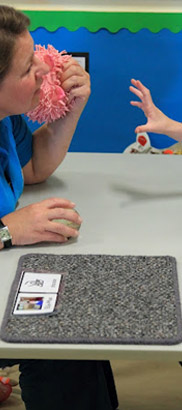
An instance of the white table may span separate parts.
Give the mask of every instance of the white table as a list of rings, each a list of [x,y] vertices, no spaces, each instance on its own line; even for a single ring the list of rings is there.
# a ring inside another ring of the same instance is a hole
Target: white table
[[[21,198],[19,206],[23,206],[52,196],[64,197],[73,200],[84,221],[81,228],[78,241],[73,242],[63,245],[54,244],[17,247],[7,251],[0,251],[0,272],[1,276],[0,295],[0,323],[3,317],[11,284],[14,277],[20,256],[27,253],[86,254],[145,255],[170,255],[176,257],[179,277],[180,292],[182,296],[182,160],[181,156],[116,154],[68,153],[66,158],[57,171],[45,183],[26,187],[24,193]],[[107,345],[66,344],[17,344],[0,341],[0,358],[40,358],[97,359],[166,360],[182,360],[182,344],[170,346]]]

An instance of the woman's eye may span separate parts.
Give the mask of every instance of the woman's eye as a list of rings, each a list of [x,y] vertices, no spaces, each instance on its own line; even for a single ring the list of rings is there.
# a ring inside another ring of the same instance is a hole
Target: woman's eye
[[[31,63],[26,72],[27,75],[31,70],[33,64]]]

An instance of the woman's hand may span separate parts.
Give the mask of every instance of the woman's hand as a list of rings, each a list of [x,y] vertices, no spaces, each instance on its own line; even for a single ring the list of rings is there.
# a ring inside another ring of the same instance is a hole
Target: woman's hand
[[[85,106],[90,95],[90,77],[89,75],[80,65],[74,58],[70,58],[68,62],[64,64],[63,72],[61,75],[61,85],[65,92],[69,92],[69,103],[70,103],[74,102],[73,106],[71,111],[79,109],[83,110],[84,106]]]
[[[157,108],[153,102],[150,92],[150,90],[145,87],[139,80],[131,79],[132,86],[129,87],[130,91],[137,96],[140,100],[141,101],[130,101],[131,105],[135,106],[143,110],[144,113],[147,119],[147,123],[145,125],[137,126],[135,130],[136,133],[143,132],[145,132],[166,133],[168,124],[168,117],[164,114]]]
[[[74,210],[75,204],[67,199],[57,198],[50,198],[37,203],[29,205],[5,216],[1,218],[4,224],[7,225],[12,236],[12,245],[23,245],[32,244],[40,242],[57,242],[61,243],[67,241],[69,237],[78,237],[78,231],[59,222],[54,222],[53,219],[66,219],[80,225],[82,221],[79,215]]]

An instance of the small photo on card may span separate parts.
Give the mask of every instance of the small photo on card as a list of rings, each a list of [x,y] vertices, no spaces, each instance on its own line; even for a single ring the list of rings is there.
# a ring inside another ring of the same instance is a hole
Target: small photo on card
[[[23,276],[21,284],[19,291],[22,292],[45,292],[49,293],[53,292],[54,293],[58,292],[61,279],[62,275],[58,273],[52,273],[26,272],[27,271],[23,272]]]
[[[57,297],[57,294],[41,294],[35,293],[37,294],[27,293],[19,293],[17,297],[17,298],[13,314],[18,315],[25,315],[50,313],[54,311],[55,306]]]

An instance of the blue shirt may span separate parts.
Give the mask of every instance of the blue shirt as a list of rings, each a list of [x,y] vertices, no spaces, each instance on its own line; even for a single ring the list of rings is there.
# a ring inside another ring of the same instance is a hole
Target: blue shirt
[[[0,121],[0,218],[9,213],[15,210],[17,202],[23,190],[24,184],[22,172],[22,168],[28,163],[32,156],[32,134],[21,115],[8,117]]]

